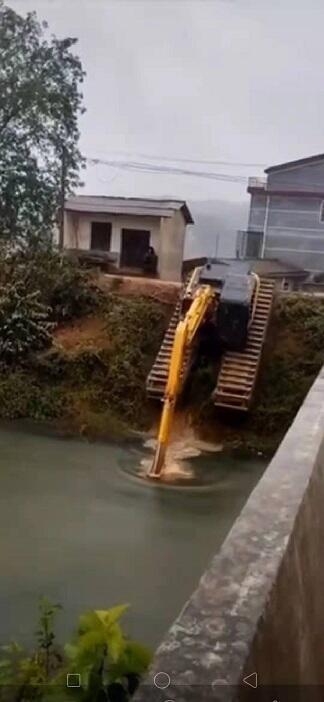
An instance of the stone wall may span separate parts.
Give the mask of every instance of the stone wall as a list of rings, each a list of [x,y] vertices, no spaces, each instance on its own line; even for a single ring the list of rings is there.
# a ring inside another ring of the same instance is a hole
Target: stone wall
[[[283,700],[278,685],[324,685],[324,374],[322,370],[277,452],[245,506],[221,548],[202,577],[198,588],[186,605],[157,651],[152,669],[135,700],[190,702],[208,700],[229,702],[250,699]],[[153,686],[154,675],[163,670],[170,676],[170,686],[162,691]],[[242,684],[243,677],[258,672],[259,693]],[[323,700],[323,690],[313,686],[311,700]],[[276,692],[261,695],[267,685],[273,685]],[[167,567],[162,563],[161,577],[167,577]],[[301,700],[300,693],[288,699]]]

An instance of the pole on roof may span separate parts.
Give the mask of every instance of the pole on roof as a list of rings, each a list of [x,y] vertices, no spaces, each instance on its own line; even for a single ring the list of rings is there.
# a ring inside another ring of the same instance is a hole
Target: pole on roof
[[[214,256],[216,260],[217,259],[218,253],[219,241],[219,237],[220,237],[219,233],[216,234],[215,243],[215,252]]]

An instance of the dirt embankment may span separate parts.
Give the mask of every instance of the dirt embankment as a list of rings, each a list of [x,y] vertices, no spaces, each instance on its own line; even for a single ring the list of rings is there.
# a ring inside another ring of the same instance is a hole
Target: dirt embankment
[[[141,277],[132,277],[107,274],[100,277],[99,282],[99,286],[103,292],[116,293],[119,295],[130,297],[134,296],[139,297],[141,296],[165,304],[174,305],[178,299],[181,288],[181,283],[158,280]]]
[[[266,343],[254,405],[249,415],[223,414],[217,412],[210,399],[215,383],[215,362],[205,360],[196,370],[180,405],[180,411],[203,439],[225,445],[270,453],[275,449],[289,426],[324,361],[324,299],[315,297],[290,295],[276,299]],[[145,379],[158,349],[173,308],[174,296],[171,304],[149,297],[134,295],[137,283],[131,282],[132,291],[107,297],[109,310],[95,318],[83,319],[66,328],[58,329],[56,338],[65,356],[73,357],[78,371],[87,357],[89,368],[84,386],[76,385],[76,400],[71,417],[77,415],[85,433],[101,435],[109,431],[112,416],[119,426],[126,423],[128,427],[148,429],[158,420],[160,407],[147,400],[145,393]],[[105,381],[91,361],[95,358],[104,362]],[[101,401],[100,380],[105,388],[105,406]],[[91,395],[97,408],[94,412]],[[155,286],[155,296],[160,294]]]
[[[46,352],[39,354],[26,364],[0,375],[0,417],[7,419],[26,418],[50,423],[64,432],[104,438],[128,433],[130,429],[149,430],[158,420],[161,406],[148,401],[145,390],[145,381],[160,345],[179,292],[179,286],[136,279],[126,279],[116,282],[105,275],[99,284],[104,293],[99,305],[92,314],[60,326],[55,330],[53,346]],[[268,335],[254,404],[250,413],[243,417],[217,412],[210,399],[215,383],[215,361],[204,358],[195,371],[178,408],[202,438],[216,443],[255,451],[272,452],[277,446],[292,420],[324,361],[324,298],[290,295],[277,298]]]

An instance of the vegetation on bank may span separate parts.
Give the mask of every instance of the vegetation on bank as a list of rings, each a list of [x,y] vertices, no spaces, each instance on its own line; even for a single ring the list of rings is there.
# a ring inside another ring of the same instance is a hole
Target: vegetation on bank
[[[190,391],[189,398],[194,423],[198,425],[205,436],[230,446],[257,452],[271,453],[276,449],[293,420],[298,410],[324,362],[324,299],[314,296],[303,296],[296,293],[277,297],[275,302],[264,351],[257,388],[253,405],[250,412],[242,417],[228,414],[220,415],[210,401],[210,394],[214,386],[214,369],[210,363],[200,366]]]
[[[40,422],[48,422],[65,433],[83,434],[90,437],[115,438],[128,434],[130,429],[141,430],[150,429],[159,409],[146,398],[145,381],[159,347],[172,310],[171,305],[144,297],[102,291],[95,276],[81,269],[64,255],[48,250],[33,250],[29,249],[13,252],[0,251],[0,419],[30,419]],[[206,438],[221,442],[226,446],[270,452],[275,449],[291,422],[324,361],[324,299],[316,297],[294,294],[277,297],[268,334],[255,401],[250,413],[243,417],[217,412],[210,399],[215,382],[215,361],[202,357],[194,373],[182,403],[192,422]]]
[[[130,428],[139,429],[147,428],[152,420],[152,408],[146,400],[145,379],[160,343],[167,323],[169,310],[167,305],[142,297],[127,298],[114,293],[102,293],[93,274],[84,271],[63,255],[51,250],[32,251],[28,249],[9,254],[4,249],[0,254],[0,419],[29,419],[54,423],[61,431],[104,437],[118,436]]]
[[[128,605],[122,605],[106,610],[89,611],[80,617],[78,627],[71,641],[63,647],[57,644],[55,633],[55,624],[57,615],[62,608],[42,597],[39,602],[39,617],[35,637],[34,650],[28,651],[15,642],[0,648],[0,699],[4,702],[26,702],[30,700],[66,702],[75,699],[86,702],[127,702],[136,690],[151,660],[151,655],[148,649],[125,635],[119,621],[128,609]],[[68,674],[71,687],[67,687],[67,674]]]

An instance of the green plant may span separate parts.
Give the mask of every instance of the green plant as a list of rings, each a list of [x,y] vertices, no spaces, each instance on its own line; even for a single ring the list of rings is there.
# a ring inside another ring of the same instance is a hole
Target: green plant
[[[55,638],[54,628],[55,618],[57,614],[62,608],[60,604],[53,604],[46,597],[41,597],[39,603],[39,623],[36,631],[36,635],[38,647],[38,653],[42,661],[45,673],[45,679],[48,680],[51,672],[57,667],[58,660],[60,660],[54,646]]]
[[[51,309],[51,319],[57,322],[67,321],[90,313],[98,306],[100,299],[100,293],[89,272],[82,270],[77,263],[65,255],[55,251],[48,250],[35,252],[30,257],[26,253],[24,258],[26,266],[26,278],[29,285],[37,285],[42,292],[43,299]]]
[[[0,283],[5,287],[14,282],[23,285],[27,292],[38,292],[41,298],[42,303],[48,307],[50,320],[57,322],[67,321],[73,318],[88,314],[100,303],[100,293],[92,278],[91,274],[83,270],[71,259],[66,255],[48,247],[35,249],[29,247],[20,249],[9,253],[4,246],[0,250]]]
[[[48,310],[41,302],[39,292],[27,292],[22,283],[12,283],[0,288],[0,359],[6,362],[13,363],[29,354],[51,345],[51,335],[52,325],[48,319]]]
[[[140,297],[128,298],[111,294],[107,298],[103,307],[103,312],[107,328],[107,333],[111,335],[111,346],[106,356],[106,362],[107,370],[101,386],[101,400],[104,405],[113,409],[116,414],[137,427],[144,427],[150,421],[151,415],[147,402],[145,387],[145,380],[159,347],[167,324],[168,310],[160,303]]]
[[[149,665],[151,657],[149,651],[140,644],[129,639],[123,634],[119,620],[127,609],[127,605],[121,605],[108,610],[98,610],[90,612],[80,617],[78,633],[73,643],[65,646],[65,652],[69,662],[69,672],[80,672],[84,694],[84,699],[90,702],[98,702],[102,700],[109,702],[126,702],[135,691],[143,674]]]
[[[29,656],[24,649],[14,642],[6,646],[1,647],[0,670],[1,699],[5,702],[26,702],[43,699],[43,687],[46,683],[43,665],[36,654]]]
[[[1,648],[2,656],[0,660],[0,684],[3,690],[7,688],[6,698],[10,702],[21,702],[29,700],[43,699],[43,694],[45,690],[45,686],[54,680],[62,660],[54,645],[55,637],[54,631],[55,615],[62,608],[58,605],[54,605],[46,598],[40,598],[39,605],[39,621],[36,633],[37,645],[34,651],[28,655],[25,649],[15,642]]]
[[[72,697],[85,702],[127,702],[136,690],[142,676],[146,671],[151,659],[151,654],[144,646],[128,638],[123,632],[119,621],[128,607],[124,605],[110,609],[91,611],[81,616],[77,632],[71,643],[67,643],[62,654],[55,645],[54,623],[61,606],[52,604],[46,597],[39,600],[39,621],[36,633],[36,648],[29,655],[16,641],[0,649],[0,672],[1,700],[8,702],[27,702],[35,700],[64,702]],[[66,673],[76,673],[81,675],[81,689],[66,688]]]

